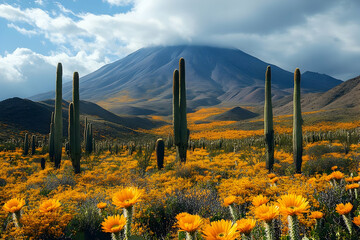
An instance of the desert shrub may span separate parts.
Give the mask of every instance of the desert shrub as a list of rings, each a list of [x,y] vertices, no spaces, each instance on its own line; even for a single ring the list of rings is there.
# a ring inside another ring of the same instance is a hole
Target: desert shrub
[[[70,223],[69,223],[67,231],[70,232],[76,230],[75,238],[79,238],[84,237],[83,239],[109,239],[110,235],[101,231],[101,224],[102,220],[108,216],[110,212],[114,211],[114,209],[109,209],[110,204],[109,201],[107,207],[100,213],[97,205],[100,201],[107,202],[102,198],[87,198],[79,207],[77,213]]]
[[[342,158],[330,157],[322,157],[324,158],[315,159],[311,159],[306,162],[303,167],[303,173],[306,175],[315,175],[313,174],[318,173],[320,174],[325,173],[330,174],[332,171],[332,167],[337,165],[339,169],[345,173],[348,174],[358,166],[358,161],[347,158],[343,159]]]
[[[225,218],[230,219],[231,218],[227,208],[222,207],[219,201],[219,198],[216,191],[201,189],[193,189],[191,190],[177,191],[169,195],[164,196],[164,199],[152,201],[150,206],[144,212],[141,217],[137,219],[138,222],[149,230],[154,233],[155,239],[161,239],[169,237],[169,233],[174,233],[174,226],[176,219],[176,215],[182,212],[187,212],[191,214],[198,214],[203,217],[208,218],[213,221]]]
[[[50,192],[56,189],[61,185],[62,186],[75,186],[76,182],[74,178],[74,175],[72,171],[70,170],[66,170],[61,176],[60,178],[54,174],[50,174],[44,179],[44,183],[41,190],[40,189],[40,194],[47,196]]]
[[[326,144],[322,145],[316,145],[309,148],[305,151],[305,153],[313,158],[319,158],[323,155],[327,153],[340,152],[341,152],[341,147],[339,146],[329,144]]]

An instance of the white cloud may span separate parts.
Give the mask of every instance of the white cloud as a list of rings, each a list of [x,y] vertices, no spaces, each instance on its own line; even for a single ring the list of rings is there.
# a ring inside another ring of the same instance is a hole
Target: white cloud
[[[105,2],[109,3],[110,5],[121,6],[126,6],[131,4],[135,1],[133,0],[102,0]]]
[[[48,56],[22,53],[29,57],[34,55],[38,58],[54,67],[58,61],[63,62],[65,71],[67,66],[76,66],[81,75],[95,70],[110,59],[115,60],[139,48],[154,45],[197,44],[205,44],[236,47],[265,61],[276,64],[291,71],[296,67],[306,70],[322,72],[346,79],[359,74],[358,67],[360,63],[360,17],[360,4],[355,1],[339,0],[299,1],[277,0],[270,1],[266,0],[251,1],[241,0],[229,0],[225,1],[211,0],[194,1],[190,0],[102,0],[112,5],[122,6],[132,4],[131,10],[125,13],[99,15],[91,13],[75,13],[58,3],[59,11],[49,12],[39,8],[22,8],[4,4],[0,4],[0,17],[9,21],[8,26],[25,35],[40,34],[57,46],[56,52],[49,53]],[[12,81],[24,75],[22,65],[13,61],[3,74],[6,81]],[[19,52],[14,51],[11,55],[18,56]],[[0,59],[5,62],[6,55]]]

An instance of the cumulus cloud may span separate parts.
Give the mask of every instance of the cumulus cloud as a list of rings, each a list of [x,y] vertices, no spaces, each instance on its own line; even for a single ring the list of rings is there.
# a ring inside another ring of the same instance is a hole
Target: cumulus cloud
[[[180,1],[170,0],[103,0],[104,4],[122,6],[131,4],[132,8],[127,13],[110,14],[76,13],[58,4],[59,11],[49,12],[40,8],[22,8],[6,4],[0,4],[0,16],[9,22],[8,26],[25,35],[39,34],[58,47],[57,52],[50,52],[48,56],[24,53],[27,57],[35,55],[45,63],[55,66],[60,61],[76,67],[85,74],[92,71],[111,60],[116,60],[139,48],[154,45],[197,44],[205,44],[238,48],[267,62],[276,64],[283,68],[291,71],[297,67],[302,69],[326,73],[345,80],[359,74],[358,68],[360,59],[360,14],[359,16],[360,5],[358,1],[337,0],[301,1],[275,0],[271,1],[265,0],[252,1],[240,0],[229,0],[220,2],[216,0],[199,1],[187,0]],[[19,63],[12,62],[2,77],[7,81],[15,81],[24,75],[23,66]],[[2,57],[0,61],[10,61],[10,56],[18,56],[21,51],[15,50],[14,52]]]

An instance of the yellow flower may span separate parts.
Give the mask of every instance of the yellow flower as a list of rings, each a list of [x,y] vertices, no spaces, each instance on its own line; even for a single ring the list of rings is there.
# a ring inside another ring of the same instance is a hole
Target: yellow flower
[[[357,188],[359,188],[360,186],[358,183],[353,183],[355,184],[350,184],[346,185],[346,190]]]
[[[125,188],[114,194],[113,199],[112,197],[113,204],[117,206],[119,208],[127,208],[132,206],[139,201],[142,194],[142,191],[137,188],[129,187],[127,188]]]
[[[356,216],[358,217],[354,217],[353,221],[352,221],[355,225],[360,226],[360,216]]]
[[[251,231],[256,225],[256,220],[254,219],[241,219],[237,221],[236,220],[237,225],[237,229],[240,233],[249,234]]]
[[[345,206],[342,202],[340,205],[339,203],[336,207],[337,214],[338,212],[340,215],[344,215],[350,213],[353,207],[354,206],[350,203],[346,203]]]
[[[117,215],[113,216],[109,216],[101,223],[103,232],[114,233],[120,232],[124,227],[126,223],[126,218],[122,215]]]
[[[44,213],[58,209],[61,205],[61,202],[60,204],[59,200],[54,199],[51,199],[47,200],[40,205],[39,210],[40,212]]]
[[[310,207],[308,201],[300,195],[291,194],[287,194],[287,195],[280,196],[282,197],[278,200],[279,205],[280,213],[286,216],[289,215],[293,216],[294,215],[298,215],[302,213],[308,212]]]
[[[279,210],[278,206],[268,205],[265,204],[261,205],[254,210],[255,216],[257,218],[266,222],[272,221],[275,218],[279,215]]]
[[[302,174],[294,174],[294,177],[299,178],[303,177],[302,176]]]
[[[229,196],[225,198],[223,204],[225,207],[226,207],[234,203],[236,199],[236,197],[234,196]]]
[[[196,231],[201,226],[202,222],[202,220],[200,216],[198,215],[185,214],[180,217],[179,218],[177,223],[178,227],[182,230],[190,233]]]
[[[273,178],[276,177],[276,174],[272,173],[271,173],[267,175],[271,180]]]
[[[344,176],[345,175],[341,172],[339,171],[335,171],[330,175],[334,176],[332,177],[338,180],[342,179]]]
[[[309,218],[315,219],[319,219],[323,217],[324,214],[322,212],[318,211],[313,211],[309,216]]]
[[[8,212],[12,213],[20,211],[21,209],[25,204],[25,200],[23,199],[13,198],[4,204],[3,209]]]
[[[182,212],[182,213],[177,214],[175,218],[179,221],[180,219],[188,215],[190,215],[190,214],[186,212]]]
[[[330,169],[334,171],[339,168],[336,166],[334,166]]]
[[[266,204],[269,200],[266,196],[260,195],[256,196],[255,196],[252,201],[252,204],[256,207],[257,207],[263,204]]]
[[[203,231],[203,233],[205,240],[235,240],[238,236],[239,235],[237,231],[237,224],[232,225],[232,222],[229,220],[218,220],[220,221],[215,221],[210,223],[206,225]]]
[[[106,207],[107,205],[107,203],[101,202],[97,204],[97,208],[102,209]]]

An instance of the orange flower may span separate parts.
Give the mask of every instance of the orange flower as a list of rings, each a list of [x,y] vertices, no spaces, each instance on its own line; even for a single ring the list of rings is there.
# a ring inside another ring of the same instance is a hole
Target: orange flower
[[[267,175],[271,180],[273,178],[276,177],[276,174],[272,173],[271,173]]]
[[[275,177],[275,178],[270,179],[271,184],[272,183],[276,183],[279,179],[279,177]]]
[[[354,178],[350,177],[349,178],[345,178],[345,181],[348,182],[354,182]]]
[[[129,187],[127,188],[125,188],[114,194],[113,198],[112,199],[114,205],[115,205],[119,208],[127,208],[132,206],[139,201],[142,194],[142,191],[137,188]]]
[[[268,205],[265,204],[261,205],[254,210],[255,216],[257,218],[266,222],[272,221],[275,218],[279,215],[279,210],[278,206]]]
[[[287,194],[287,195],[280,196],[282,197],[278,200],[279,205],[280,213],[286,216],[289,215],[293,216],[294,215],[298,215],[302,213],[308,212],[310,207],[308,201],[300,195],[291,194]]]
[[[196,215],[186,214],[179,216],[179,214],[178,213],[179,218],[177,224],[180,229],[187,232],[191,233],[197,230],[201,226],[203,221],[199,215]]]
[[[344,215],[350,213],[353,207],[354,206],[350,203],[346,203],[345,206],[342,202],[340,205],[339,203],[336,207],[337,214],[338,212],[340,215]]]
[[[309,216],[309,218],[315,219],[319,219],[323,217],[324,214],[322,212],[318,211],[313,211]]]
[[[358,183],[353,183],[355,184],[350,184],[346,185],[346,190],[357,188],[359,188],[360,186]]]
[[[360,216],[356,216],[358,217],[354,217],[353,221],[352,221],[355,225],[360,226]]]
[[[177,214],[175,218],[179,221],[180,219],[188,215],[190,215],[190,214],[186,212],[182,212],[182,213]]]
[[[360,180],[360,176],[355,176],[357,177],[353,177],[354,182],[359,182]]]
[[[40,212],[44,213],[58,209],[61,205],[61,202],[60,204],[59,200],[54,199],[51,199],[47,200],[40,205],[39,210]]]
[[[226,207],[234,203],[236,199],[236,197],[234,196],[229,196],[225,198],[223,204],[225,207]]]
[[[339,168],[338,167],[338,166],[334,166],[330,169],[334,171]]]
[[[203,231],[203,233],[205,240],[235,240],[238,236],[239,235],[237,231],[237,224],[232,225],[232,222],[229,220],[218,220],[220,221],[215,221],[210,223],[206,225]]]
[[[240,233],[249,234],[256,225],[256,220],[252,219],[241,219],[237,221],[236,220],[237,225],[237,229]]]
[[[97,204],[97,208],[102,209],[106,207],[107,205],[107,203],[101,202]]]
[[[108,216],[101,224],[102,226],[102,230],[105,232],[112,233],[116,233],[121,231],[124,227],[126,223],[126,218],[122,215],[116,215],[114,216]]]
[[[339,171],[335,171],[330,175],[334,176],[332,177],[338,180],[342,179],[344,176],[345,175],[341,172]]]
[[[4,204],[3,209],[8,212],[13,213],[20,211],[25,204],[25,200],[23,199],[14,198],[8,201]]]
[[[260,195],[256,196],[255,196],[252,201],[252,204],[256,207],[257,207],[263,204],[266,204],[269,200],[266,196]]]

